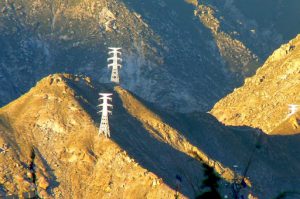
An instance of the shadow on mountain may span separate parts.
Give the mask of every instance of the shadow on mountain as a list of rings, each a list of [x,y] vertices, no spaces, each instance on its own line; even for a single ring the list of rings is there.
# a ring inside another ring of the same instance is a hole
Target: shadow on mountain
[[[168,49],[164,58],[164,67],[167,67],[171,74],[177,79],[187,78],[189,81],[181,81],[181,84],[185,86],[184,88],[185,92],[198,93],[200,88],[204,90],[215,92],[206,92],[204,95],[210,99],[204,101],[206,102],[200,105],[198,110],[207,111],[211,109],[213,105],[228,94],[232,92],[233,89],[242,85],[243,81],[234,74],[228,71],[225,76],[221,71],[227,68],[219,69],[223,67],[221,63],[215,62],[213,56],[221,56],[219,51],[213,51],[207,41],[214,41],[215,39],[210,30],[201,23],[194,14],[195,10],[195,6],[182,0],[165,0],[159,3],[155,1],[124,0],[124,3],[135,12],[142,16],[142,17],[155,33],[159,35],[163,43],[165,43]],[[200,58],[198,53],[193,53],[197,49],[201,49],[201,54],[206,55]],[[158,100],[166,95],[166,91],[155,97]],[[218,81],[213,82],[207,77],[210,76],[217,77]],[[178,38],[184,38],[184,42],[183,42]],[[179,88],[176,89],[177,93],[180,93]],[[216,71],[213,67],[218,66]],[[162,49],[162,53],[167,50]],[[188,66],[198,66],[196,67],[187,67]],[[186,51],[190,51],[190,53],[186,53]],[[198,85],[198,87],[194,87],[194,85]],[[189,84],[193,82],[193,85]],[[177,108],[174,104],[174,108]]]
[[[49,176],[48,178],[50,181],[49,185],[50,185],[47,189],[49,192],[53,194],[53,190],[57,187],[58,187],[60,183],[58,182],[56,177],[53,171],[53,167],[52,169],[51,167],[47,161],[37,148],[34,148],[34,152],[35,154],[40,160],[43,166],[46,170]]]
[[[184,196],[195,197],[202,180],[202,164],[198,161],[175,149],[169,145],[159,141],[150,134],[137,119],[129,115],[123,106],[122,102],[117,93],[113,92],[113,104],[115,108],[111,117],[110,116],[111,139],[119,145],[131,157],[140,165],[146,169],[154,173],[173,189],[176,190],[176,175],[179,175],[182,179],[182,185],[179,190]],[[97,92],[112,92],[113,88],[113,85],[102,85],[95,91],[89,90],[88,92],[84,85],[73,84],[71,80],[68,84],[78,93],[85,97],[86,100],[81,100],[81,104],[85,109],[98,124],[100,123],[100,117],[97,113],[95,107],[97,107]]]
[[[261,130],[243,126],[243,127],[226,126],[217,121],[214,117],[206,113],[179,114],[179,113],[166,112],[143,100],[135,96],[140,101],[158,115],[165,123],[170,125],[177,130],[190,141],[189,142],[200,149],[212,159],[220,162],[225,166],[230,168],[238,174],[247,176],[250,180],[253,186],[251,191],[260,197],[265,198],[275,197],[280,193],[289,190],[297,190],[300,180],[294,177],[300,173],[300,149],[298,145],[300,142],[300,135],[278,136],[271,136],[264,134]],[[197,193],[203,177],[203,171],[201,163],[153,137],[136,118],[132,117],[123,106],[122,102],[117,93],[113,92],[113,85],[98,85],[88,91],[85,85],[81,84],[75,84],[70,81],[69,84],[76,92],[81,94],[85,99],[81,100],[81,104],[89,113],[96,122],[99,123],[100,117],[97,113],[97,92],[110,92],[114,93],[113,102],[115,109],[110,119],[112,135],[112,139],[143,167],[154,173],[164,180],[171,188],[176,189],[175,175],[180,175],[183,179],[181,192],[185,195],[190,197]]]
[[[253,185],[253,191],[259,194],[260,197],[265,198],[276,197],[279,193],[290,190],[299,190],[299,185],[300,180],[294,177],[299,175],[300,169],[300,149],[298,146],[300,142],[300,135],[268,135],[264,133],[259,129],[255,129],[245,126],[238,127],[232,126],[226,126],[219,122],[216,118],[209,114],[205,113],[180,114],[178,113],[166,113],[154,108],[159,115],[168,123],[172,124],[174,128],[178,129],[191,143],[200,148],[211,158],[219,161],[226,166],[240,174],[249,177]]]

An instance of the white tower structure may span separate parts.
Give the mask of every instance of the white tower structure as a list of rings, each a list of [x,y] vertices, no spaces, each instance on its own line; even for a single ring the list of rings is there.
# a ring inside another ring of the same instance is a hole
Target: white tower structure
[[[102,113],[100,126],[99,130],[98,135],[103,134],[107,137],[110,137],[110,133],[109,124],[108,115],[113,113],[109,109],[109,107],[112,107],[112,105],[108,102],[113,100],[111,99],[113,98],[109,97],[113,95],[110,93],[99,93],[99,102],[103,101],[102,102],[102,103],[97,106],[101,108],[101,110],[97,113]]]
[[[297,112],[298,112],[299,107],[300,105],[294,104],[290,104],[288,105],[289,109],[290,112],[287,117],[289,117],[293,115]]]
[[[121,48],[109,47],[109,55],[112,55],[112,57],[108,58],[107,61],[112,63],[108,64],[108,68],[112,67],[111,82],[113,82],[119,84],[119,71],[117,70],[123,66],[119,63],[122,62],[122,59],[117,56],[121,56],[121,51],[120,53]]]

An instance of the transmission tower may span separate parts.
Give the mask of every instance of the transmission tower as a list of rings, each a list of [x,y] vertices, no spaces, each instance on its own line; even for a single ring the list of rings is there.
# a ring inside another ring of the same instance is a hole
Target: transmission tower
[[[120,68],[123,66],[119,63],[122,62],[122,59],[117,56],[121,56],[121,51],[120,53],[121,48],[109,47],[109,51],[108,54],[113,56],[109,58],[108,57],[107,61],[112,63],[108,64],[108,68],[112,67],[111,82],[113,82],[119,84],[119,68]]]
[[[290,112],[287,117],[289,117],[293,115],[298,112],[299,107],[300,105],[294,104],[290,104],[288,105],[289,109]]]
[[[99,106],[101,110],[97,113],[102,113],[100,126],[99,129],[98,135],[103,134],[107,137],[110,137],[110,133],[109,124],[108,115],[113,113],[109,109],[109,107],[112,107],[112,105],[108,102],[113,100],[111,99],[113,98],[109,97],[113,95],[110,93],[99,93],[99,101],[101,104],[98,105],[98,108]],[[102,103],[101,102],[102,100]]]

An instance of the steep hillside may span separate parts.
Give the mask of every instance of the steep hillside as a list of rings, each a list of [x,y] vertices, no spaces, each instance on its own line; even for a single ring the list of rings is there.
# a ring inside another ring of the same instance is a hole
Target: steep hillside
[[[150,1],[125,0],[99,1],[87,0],[69,1],[53,0],[15,0],[13,1],[0,1],[0,85],[0,104],[4,105],[28,91],[38,80],[47,75],[59,72],[64,72],[87,75],[98,81],[108,82],[108,71],[106,67],[107,47],[114,46],[123,46],[124,67],[121,73],[122,86],[127,89],[152,102],[159,102],[161,106],[183,111],[203,110],[207,111],[221,98],[237,86],[241,85],[245,76],[252,75],[261,62],[285,39],[291,36],[284,37],[270,24],[256,22],[251,15],[245,14],[253,12],[253,7],[249,7],[250,11],[239,5],[238,1],[216,1],[212,0],[202,1],[166,0]],[[280,16],[284,15],[290,11],[285,10]],[[270,9],[264,8],[264,12],[268,13]],[[299,29],[296,24],[294,29]]]
[[[253,19],[260,27],[264,27],[265,30],[272,29],[279,33],[284,39],[289,39],[295,36],[299,33],[299,29],[297,27],[300,23],[299,13],[298,11],[300,8],[300,2],[296,0],[291,0],[287,3],[286,1],[278,0],[263,0],[265,1],[255,0],[250,1],[244,0],[238,0],[234,1],[231,1],[236,7],[239,10],[248,18]]]
[[[208,114],[183,114],[167,113],[143,100],[138,98],[126,90],[118,86],[93,83],[89,78],[64,74],[65,75],[52,75],[42,80],[33,88],[29,92],[0,110],[0,169],[0,194],[5,195],[28,194],[33,191],[45,198],[171,198],[175,197],[177,187],[175,175],[181,176],[182,182],[179,190],[180,198],[192,198],[202,191],[200,186],[203,179],[202,163],[210,165],[224,179],[220,185],[220,191],[222,195],[232,197],[232,186],[230,182],[242,180],[242,175],[247,176],[243,180],[248,187],[242,188],[240,194],[246,196],[250,193],[256,196],[267,198],[274,197],[283,191],[296,190],[300,180],[293,178],[300,171],[297,145],[300,137],[269,137],[254,129],[225,127]],[[110,118],[111,138],[98,137],[97,132],[100,118],[96,111],[98,92],[113,92],[113,114]],[[286,165],[292,168],[287,172],[282,172]],[[282,185],[282,180],[290,182]]]
[[[1,176],[0,185],[5,195],[26,193],[36,188],[40,198],[118,198],[139,198],[143,197],[152,198],[170,198],[175,195],[175,191],[163,182],[162,178],[137,163],[127,152],[114,142],[106,138],[97,136],[97,128],[91,118],[84,110],[78,101],[82,97],[77,95],[66,83],[63,76],[52,76],[42,81],[28,93],[0,111],[1,144],[8,145],[8,152],[0,155]],[[82,83],[86,87],[92,87],[86,82],[77,78],[78,84]]]
[[[299,128],[299,115],[296,115],[291,118],[287,118],[289,112],[288,107],[289,104],[300,104],[300,99],[299,95],[300,91],[300,35],[299,35],[288,43],[283,45],[270,56],[262,67],[257,72],[254,76],[245,80],[245,84],[217,103],[211,111],[211,113],[219,119],[219,120],[227,125],[240,126],[244,125],[262,129],[264,132],[271,134],[283,134],[300,133]],[[286,130],[283,126],[287,126]],[[277,127],[282,125],[282,127]]]
[[[88,79],[67,75],[53,75],[42,80],[28,93],[0,110],[1,126],[1,144],[8,146],[8,151],[1,155],[1,188],[6,195],[26,193],[35,189],[41,197],[68,198],[128,198],[172,198],[175,194],[176,185],[175,175],[182,175],[183,182],[180,191],[184,197],[193,197],[198,191],[202,177],[202,168],[200,159],[214,167],[227,181],[233,181],[234,175],[232,171],[209,157],[183,137],[174,129],[161,121],[128,93],[116,86],[120,99],[115,95],[114,100],[115,112],[111,119],[112,139],[97,136],[97,128],[93,120],[100,117],[96,115],[97,95],[99,91],[113,91],[111,86],[99,86],[95,88]],[[145,110],[142,115],[136,115],[132,112],[133,108]],[[143,121],[147,119],[147,126]]]

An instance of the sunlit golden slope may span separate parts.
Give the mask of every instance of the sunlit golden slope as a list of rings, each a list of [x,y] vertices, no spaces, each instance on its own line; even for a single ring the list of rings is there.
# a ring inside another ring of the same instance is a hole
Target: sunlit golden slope
[[[79,102],[83,97],[76,94],[72,88],[68,85],[67,81],[83,85],[93,90],[87,79],[83,79],[67,75],[54,75],[46,78],[41,81],[25,95],[0,110],[0,148],[5,143],[8,147],[8,152],[0,154],[0,195],[20,194],[35,190],[35,185],[40,196],[44,198],[173,198],[176,192],[165,184],[161,178],[141,166],[133,159],[117,144],[109,139],[97,136],[97,126]],[[35,164],[35,171],[29,169],[31,163]],[[37,175],[34,183],[33,175]]]
[[[261,68],[257,72],[254,76],[245,80],[245,84],[217,103],[210,112],[222,122],[227,125],[241,126],[243,125],[260,128],[267,133],[272,134],[283,134],[300,133],[299,127],[299,114],[294,119],[298,124],[294,125],[290,125],[290,132],[286,129],[279,130],[279,126],[286,121],[288,113],[288,104],[300,104],[300,34],[297,37],[281,47],[272,54]]]
[[[51,198],[172,198],[176,193],[175,175],[182,175],[183,181],[180,190],[182,197],[194,197],[200,189],[202,174],[202,162],[212,166],[226,181],[233,181],[233,178],[239,176],[220,162],[211,158],[200,149],[192,144],[178,131],[166,123],[157,115],[130,93],[118,86],[97,84],[92,84],[89,78],[86,78],[64,74],[56,74],[43,79],[33,88],[29,92],[0,110],[0,148],[3,144],[8,146],[8,151],[0,155],[0,194],[4,195],[29,193],[36,190],[41,197]],[[96,114],[97,110],[97,100],[99,92],[114,92],[113,102],[114,108],[110,121],[112,135],[111,139],[96,135],[100,116]]]

